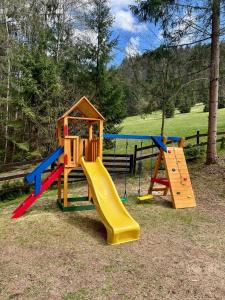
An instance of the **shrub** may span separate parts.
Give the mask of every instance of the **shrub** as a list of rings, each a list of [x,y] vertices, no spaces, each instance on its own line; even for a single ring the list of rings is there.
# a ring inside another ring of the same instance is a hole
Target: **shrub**
[[[218,109],[220,109],[225,108],[225,97],[221,97],[223,96],[219,97],[218,102]]]
[[[203,146],[197,145],[193,145],[189,143],[189,144],[186,145],[184,149],[185,156],[187,160],[192,161],[197,160],[203,157],[203,156],[205,152],[205,150]]]
[[[172,101],[170,102],[165,103],[165,118],[170,118],[174,117],[175,110],[175,106],[173,102]]]
[[[225,97],[220,96],[218,99],[218,109],[220,109],[225,108]],[[209,103],[207,103],[209,102],[205,103],[204,110],[204,112],[209,112]]]
[[[191,110],[192,103],[191,102],[188,98],[183,98],[182,100],[181,98],[179,105],[178,104],[178,108],[180,112],[181,113],[189,113]]]
[[[12,182],[6,182],[2,184],[0,192],[0,201],[11,200],[12,200],[24,194],[25,194],[29,193],[31,188],[30,187],[29,185],[24,185],[24,183],[20,181],[16,181]]]

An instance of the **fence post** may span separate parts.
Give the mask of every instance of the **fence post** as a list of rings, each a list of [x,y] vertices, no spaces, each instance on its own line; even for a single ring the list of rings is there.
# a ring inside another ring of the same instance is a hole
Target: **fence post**
[[[201,144],[200,143],[200,132],[201,131],[197,130],[196,141],[197,139],[197,145]]]
[[[135,175],[136,171],[136,165],[137,151],[137,145],[135,145],[133,159],[133,175]]]
[[[130,165],[129,172],[131,176],[133,173],[133,166],[134,160],[134,156],[132,153],[130,156]]]

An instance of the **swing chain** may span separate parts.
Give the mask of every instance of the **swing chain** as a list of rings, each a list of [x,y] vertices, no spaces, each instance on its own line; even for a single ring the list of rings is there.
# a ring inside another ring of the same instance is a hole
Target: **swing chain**
[[[140,163],[138,166],[138,178],[139,176],[138,181],[138,195],[140,198],[141,194],[141,176],[142,168],[141,163],[142,163],[140,159],[139,163]],[[143,142],[141,142],[141,151],[140,156],[142,159],[142,146]]]
[[[125,167],[126,165],[125,174],[125,184],[124,197],[127,197],[127,165],[128,151],[128,142],[126,139],[126,163]]]
[[[113,178],[115,178],[116,174],[116,151],[117,145],[116,140],[115,138],[114,144],[114,148],[113,153],[114,157],[113,161],[114,165],[113,172]]]

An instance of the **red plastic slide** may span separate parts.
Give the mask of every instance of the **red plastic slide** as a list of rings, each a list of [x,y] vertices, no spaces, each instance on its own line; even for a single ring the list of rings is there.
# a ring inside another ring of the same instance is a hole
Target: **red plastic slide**
[[[64,165],[59,165],[56,169],[51,172],[43,181],[41,185],[41,191],[36,195],[35,196],[34,192],[27,197],[13,212],[12,219],[18,218],[19,217],[24,214],[25,211],[34,203],[49,186],[61,175],[64,169]]]

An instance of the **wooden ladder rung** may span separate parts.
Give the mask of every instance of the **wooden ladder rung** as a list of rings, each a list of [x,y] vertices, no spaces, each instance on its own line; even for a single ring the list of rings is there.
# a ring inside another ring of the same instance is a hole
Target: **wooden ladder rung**
[[[153,188],[152,191],[164,191],[168,188]]]

